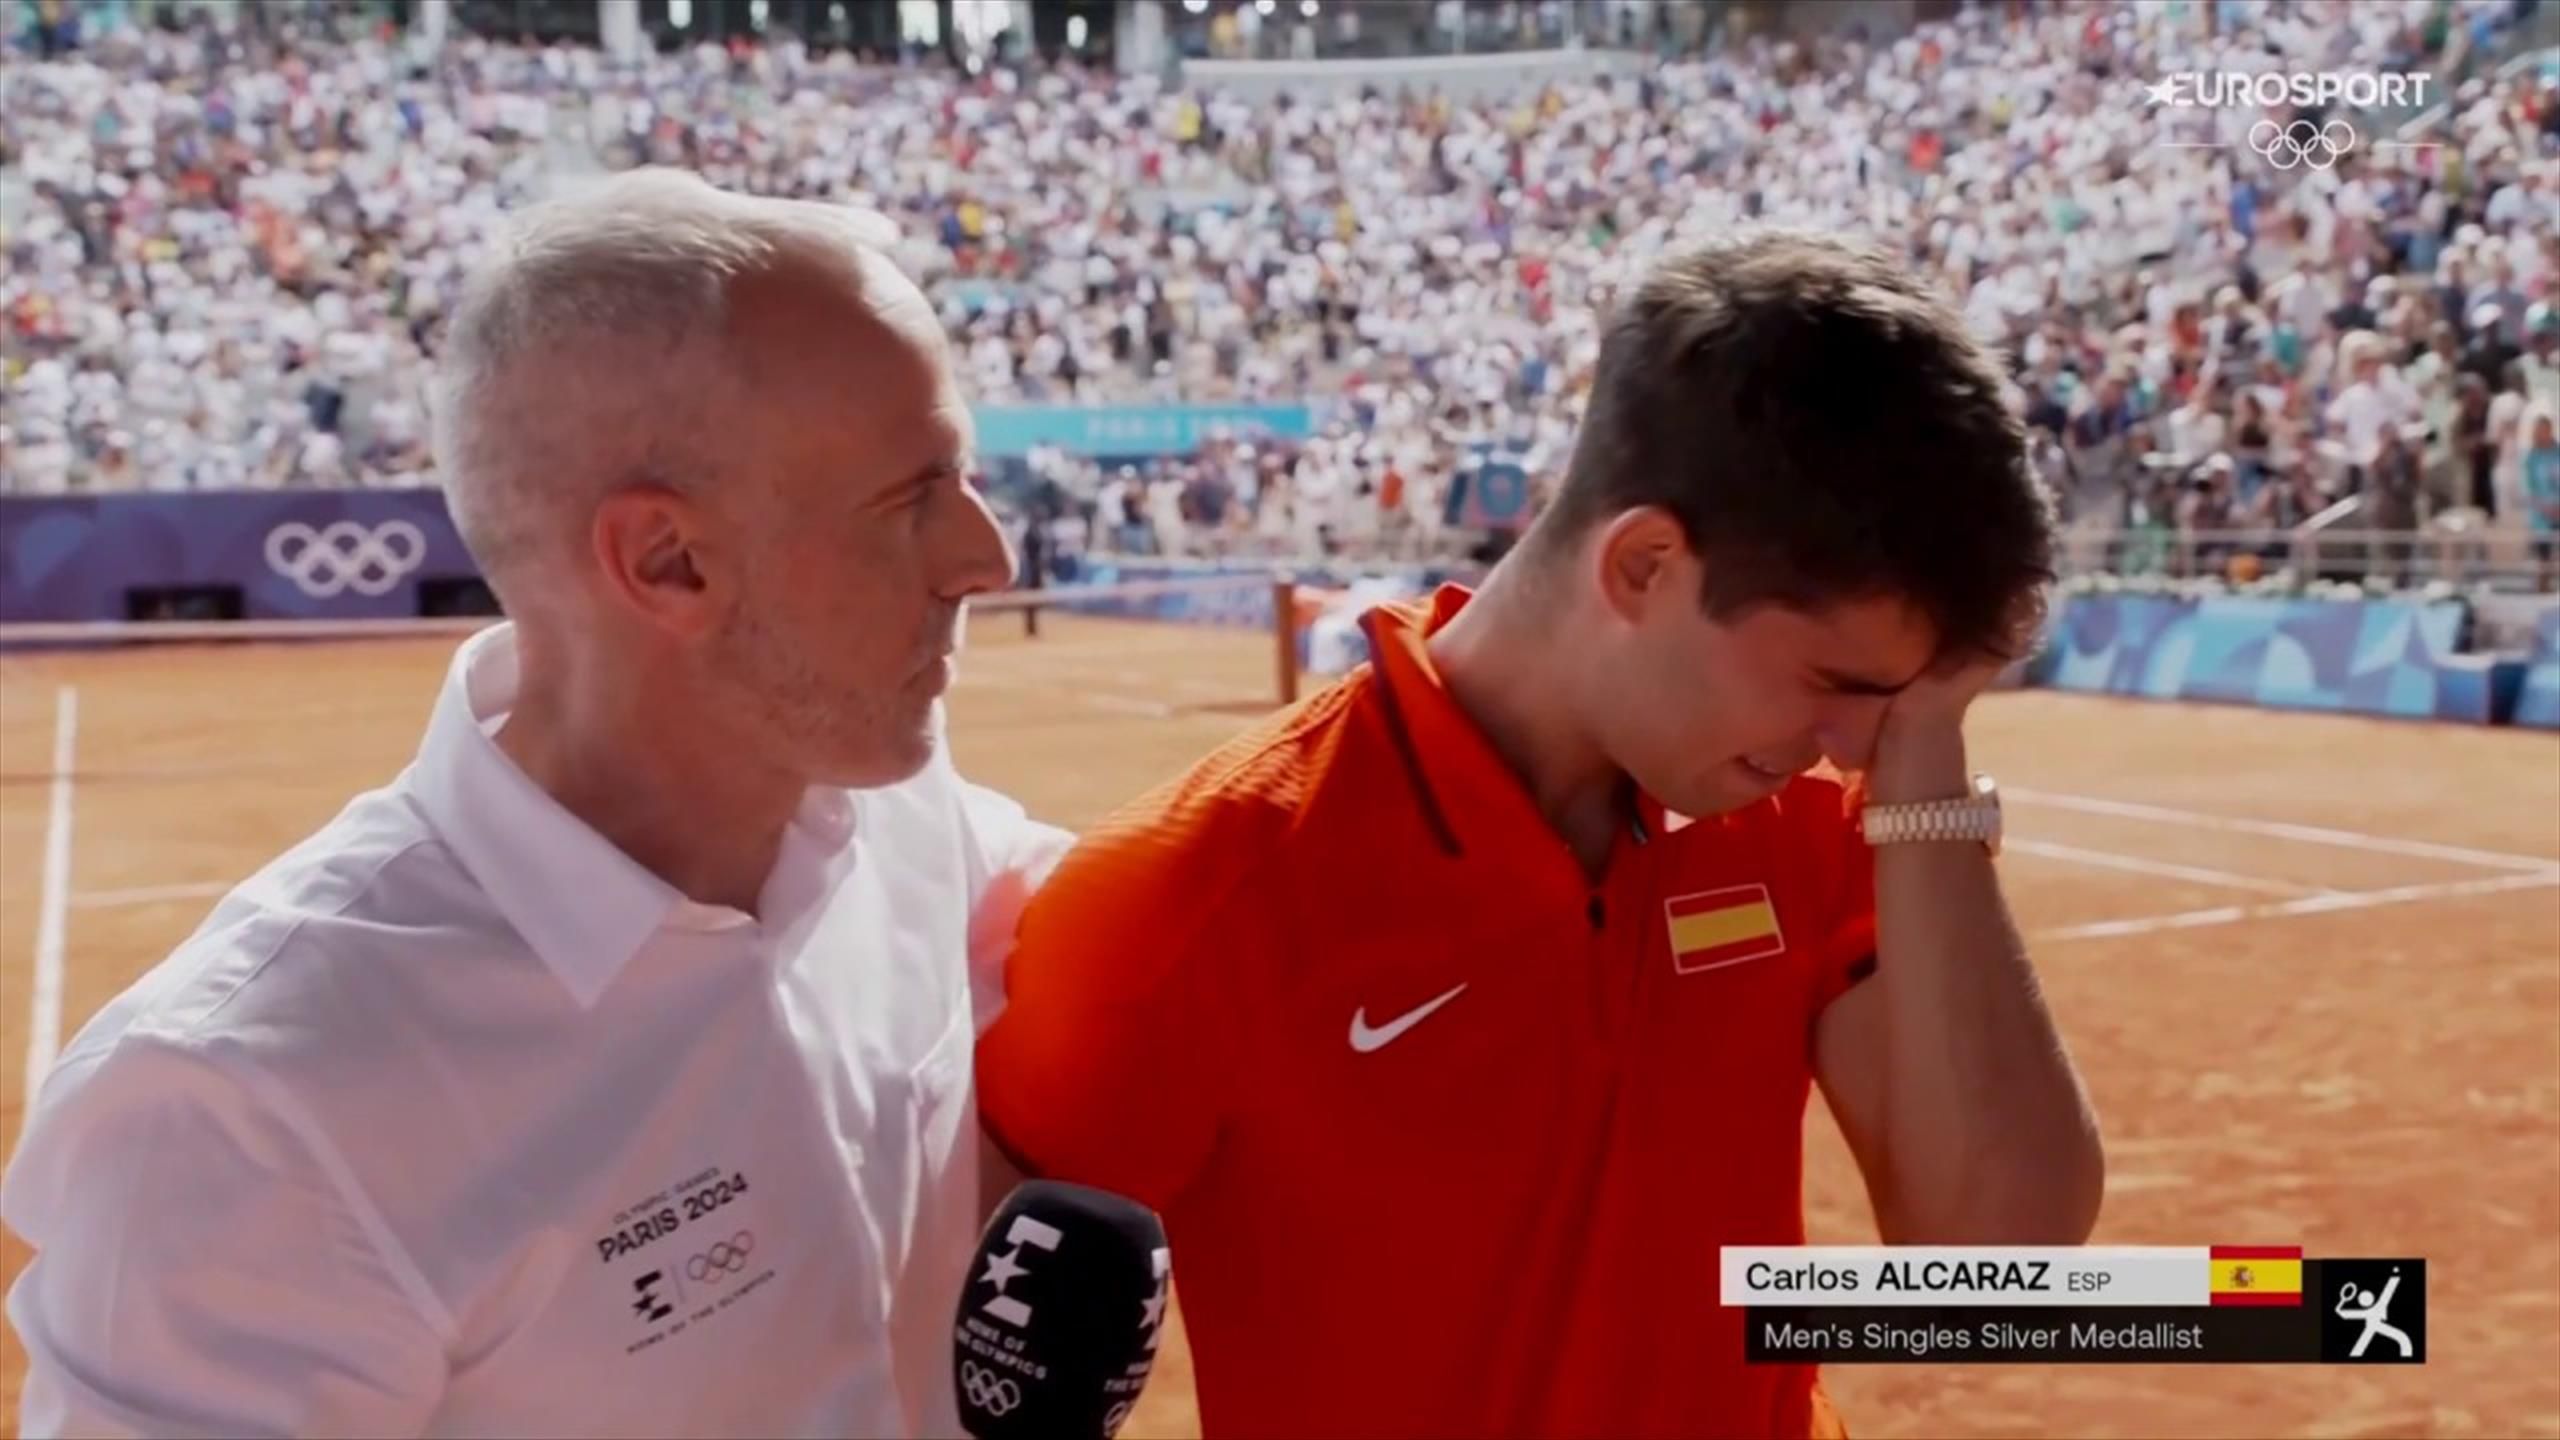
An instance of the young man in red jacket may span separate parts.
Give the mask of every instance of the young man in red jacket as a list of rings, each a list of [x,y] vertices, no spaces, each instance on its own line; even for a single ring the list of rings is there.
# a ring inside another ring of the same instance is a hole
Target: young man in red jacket
[[[1801,1131],[1817,1082],[1859,1159],[1887,1242],[2078,1244],[2094,1224],[2103,1178],[2096,1122],[2000,897],[1996,793],[1966,762],[1964,711],[2025,638],[2051,567],[2051,526],[1993,364],[1950,311],[1889,257],[1781,234],[1661,264],[1611,317],[1578,447],[1556,501],[1481,590],[1369,615],[1370,666],[1233,743],[1087,837],[1032,903],[1008,972],[1008,1009],[980,1046],[981,1109],[994,1140],[1029,1171],[1123,1190],[1166,1213],[1209,1435],[1820,1435],[1838,1428],[1809,1365],[1744,1365],[1741,1314],[1718,1304],[1718,1247],[1803,1242]]]

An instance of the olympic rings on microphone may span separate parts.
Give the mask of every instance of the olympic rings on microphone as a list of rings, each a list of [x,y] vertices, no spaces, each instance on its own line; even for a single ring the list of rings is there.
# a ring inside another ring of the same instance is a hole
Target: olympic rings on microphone
[[[686,1263],[686,1276],[699,1283],[734,1273],[744,1268],[755,1242],[752,1232],[742,1231],[729,1240],[715,1243],[706,1252],[694,1254]]]
[[[971,1405],[992,1416],[1001,1417],[1019,1406],[1023,1397],[1015,1381],[979,1366],[976,1361],[964,1359],[961,1366],[962,1387]]]
[[[2278,169],[2289,170],[2302,165],[2326,172],[2355,147],[2357,137],[2352,126],[2339,119],[2317,126],[2307,119],[2298,119],[2285,126],[2270,120],[2259,120],[2249,131],[2248,145]]]

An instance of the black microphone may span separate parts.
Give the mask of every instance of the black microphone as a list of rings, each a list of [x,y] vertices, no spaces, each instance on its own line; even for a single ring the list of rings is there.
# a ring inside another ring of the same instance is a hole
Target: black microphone
[[[962,1295],[955,1328],[954,1374],[963,1426],[980,1440],[1110,1440],[1134,1407],[1150,1374],[1170,1292],[1170,1258],[1163,1226],[1153,1211],[1111,1191],[1036,1179],[1019,1186],[998,1210],[983,1233]]]

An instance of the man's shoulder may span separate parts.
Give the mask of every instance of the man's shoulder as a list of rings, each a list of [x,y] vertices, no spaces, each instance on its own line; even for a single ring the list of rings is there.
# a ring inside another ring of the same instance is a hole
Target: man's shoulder
[[[1194,913],[1218,905],[1249,877],[1268,877],[1284,853],[1320,859],[1327,848],[1320,830],[1348,818],[1366,775],[1367,708],[1373,679],[1365,667],[1306,701],[1254,724],[1173,778],[1119,808],[1085,833],[1034,904],[1057,895],[1100,902],[1161,901]]]
[[[100,1062],[133,1041],[219,1059],[226,1056],[284,1066],[305,1052],[361,1052],[381,1038],[377,1028],[399,1023],[444,960],[465,954],[483,957],[518,944],[476,884],[396,787],[358,796],[336,817],[223,895],[191,935],[92,1018],[62,1054],[64,1065]]]

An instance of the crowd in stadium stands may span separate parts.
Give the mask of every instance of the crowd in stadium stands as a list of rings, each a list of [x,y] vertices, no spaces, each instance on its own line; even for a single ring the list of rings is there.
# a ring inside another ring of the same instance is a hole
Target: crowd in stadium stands
[[[424,376],[456,284],[502,211],[577,165],[680,164],[728,187],[871,204],[902,222],[901,259],[942,302],[964,384],[977,403],[1327,401],[1327,424],[1304,443],[1226,435],[1189,457],[1125,466],[1050,451],[1029,466],[1048,551],[1444,553],[1470,539],[1445,511],[1450,477],[1488,447],[1518,460],[1542,494],[1562,465],[1597,348],[1599,306],[1655,256],[1761,220],[1873,236],[1934,276],[2013,365],[2015,400],[2074,529],[2168,552],[2181,534],[2287,527],[2352,494],[2364,526],[2405,530],[2461,506],[2518,535],[2560,526],[2560,74],[2488,67],[2530,0],[2222,0],[2212,36],[2194,3],[1981,8],[1886,43],[1766,41],[1478,104],[1378,92],[1262,105],[1069,66],[870,65],[789,42],[683,50],[620,66],[594,51],[455,38],[429,59],[380,34],[116,30],[42,62],[13,58],[0,102],[5,218],[8,395],[0,473],[11,493],[424,482]],[[2156,111],[2146,87],[2162,74],[2263,67],[2428,69],[2449,80],[2450,119],[2423,146],[2387,147],[2375,127],[2336,168],[2278,167],[2245,145],[2173,147],[2162,139],[2238,138],[2256,112]]]

